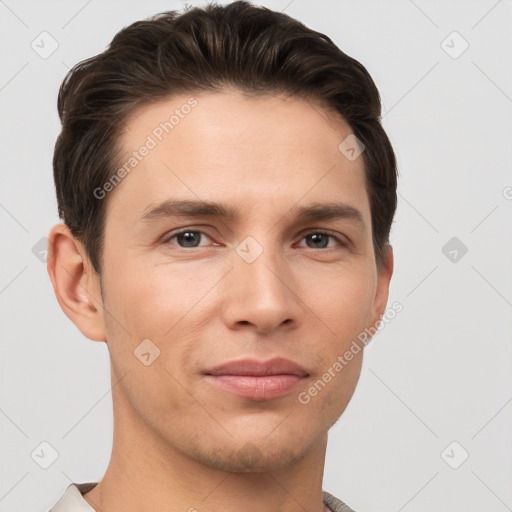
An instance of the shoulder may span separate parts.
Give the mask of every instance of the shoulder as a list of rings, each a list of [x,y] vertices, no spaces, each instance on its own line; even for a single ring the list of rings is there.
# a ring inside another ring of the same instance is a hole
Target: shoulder
[[[88,482],[79,484],[73,483],[69,485],[61,498],[48,512],[95,512],[83,497],[83,494],[88,492],[97,485],[97,482]]]
[[[97,485],[97,482],[90,482],[88,483],[76,484],[74,483],[70,484],[61,498],[48,512],[90,512],[94,510],[90,506],[82,495],[88,492]],[[322,491],[323,503],[333,512],[356,512],[339,499],[326,491]]]
[[[323,499],[324,504],[333,512],[356,512],[342,501],[336,497],[326,491],[322,491]]]

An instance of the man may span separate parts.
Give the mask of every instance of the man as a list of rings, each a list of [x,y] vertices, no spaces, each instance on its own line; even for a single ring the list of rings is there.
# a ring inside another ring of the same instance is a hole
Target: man
[[[353,395],[360,373],[365,343],[360,334],[378,324],[385,310],[394,261],[388,237],[396,206],[396,163],[392,147],[380,123],[380,95],[364,67],[338,49],[330,39],[283,14],[242,2],[163,14],[120,30],[106,51],[75,66],[61,86],[58,105],[63,128],[55,147],[54,172],[61,223],[51,229],[48,269],[60,307],[88,339],[105,342],[110,354],[114,413],[114,438],[110,463],[101,481],[70,485],[52,511],[142,512],[147,511],[351,511],[345,503],[321,489],[328,431],[340,417]]]

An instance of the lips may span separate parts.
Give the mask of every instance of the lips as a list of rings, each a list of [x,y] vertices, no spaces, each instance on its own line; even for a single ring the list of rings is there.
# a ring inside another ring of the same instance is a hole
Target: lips
[[[288,394],[300,385],[309,375],[307,371],[298,364],[290,360],[282,358],[276,358],[266,361],[262,361],[254,359],[247,359],[231,361],[210,369],[204,372],[205,376],[213,385],[242,397],[255,400],[267,400],[277,398]]]
[[[293,361],[282,358],[275,358],[264,362],[253,359],[246,359],[228,362],[206,371],[206,374],[215,376],[224,375],[268,376],[269,375],[295,375],[301,377],[308,375],[307,371]]]

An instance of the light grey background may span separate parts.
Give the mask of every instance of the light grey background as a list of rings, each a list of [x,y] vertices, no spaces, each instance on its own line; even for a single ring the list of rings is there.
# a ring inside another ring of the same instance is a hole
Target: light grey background
[[[512,1],[335,1],[275,0],[261,4],[283,11],[331,37],[340,48],[363,63],[379,86],[385,112],[383,120],[400,162],[399,206],[391,237],[396,262],[389,303],[400,302],[404,310],[379,333],[367,349],[362,374],[351,404],[330,433],[323,488],[342,498],[358,512],[471,511],[501,512],[512,509],[512,330],[512,228],[512,121]],[[118,30],[134,21],[165,10],[181,8],[185,3],[168,1],[43,1],[0,0],[0,90],[1,158],[0,215],[2,242],[0,273],[1,348],[0,361],[0,512],[45,511],[55,503],[70,482],[98,481],[105,471],[111,451],[112,421],[108,352],[104,344],[85,339],[58,307],[44,263],[31,251],[58,220],[51,167],[53,147],[59,128],[56,106],[57,89],[70,66],[103,50]],[[58,457],[48,469],[42,469],[31,456],[44,440],[58,452]],[[40,41],[45,30],[58,42],[58,49],[45,60],[30,47],[32,42],[49,50],[51,40]],[[441,250],[452,237],[457,237],[456,246]],[[449,466],[459,464],[466,451],[470,456],[457,470]],[[462,256],[461,243],[469,250]]]

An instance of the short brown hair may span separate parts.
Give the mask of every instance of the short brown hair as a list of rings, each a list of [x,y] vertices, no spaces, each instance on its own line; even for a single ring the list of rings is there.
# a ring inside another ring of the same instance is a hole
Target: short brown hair
[[[225,6],[210,4],[205,7],[165,12],[148,19],[136,22],[118,32],[105,51],[74,66],[67,74],[60,88],[58,99],[58,110],[62,125],[55,147],[53,165],[59,216],[84,246],[96,272],[100,274],[107,200],[98,200],[92,192],[107,182],[120,164],[118,143],[123,124],[131,113],[140,106],[175,94],[219,90],[228,86],[249,94],[285,93],[321,103],[344,118],[357,138],[363,143],[366,184],[371,210],[373,246],[378,266],[385,262],[384,248],[389,242],[389,234],[396,207],[397,168],[395,156],[390,142],[381,124],[381,103],[377,87],[367,71],[358,61],[345,54],[325,35],[310,29],[300,22],[282,13],[244,1],[236,1]]]

